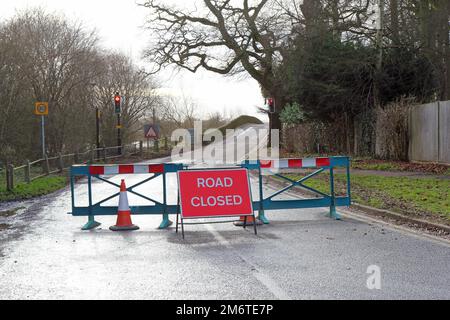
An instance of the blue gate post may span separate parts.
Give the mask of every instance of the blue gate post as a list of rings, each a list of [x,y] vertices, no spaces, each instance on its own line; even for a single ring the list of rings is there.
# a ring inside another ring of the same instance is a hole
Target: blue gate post
[[[341,218],[339,214],[337,213],[336,208],[335,190],[334,175],[334,169],[331,165],[330,170],[330,183],[331,195],[331,199],[330,214],[331,218],[333,218],[337,220],[341,220]]]
[[[73,174],[71,172],[70,176],[70,180],[71,194],[71,198],[72,212],[74,211],[75,205],[75,192],[74,194],[75,187],[75,183]]]
[[[258,170],[259,180],[259,196],[260,200],[259,202],[260,206],[259,209],[259,214],[258,219],[265,224],[270,224],[270,222],[267,218],[266,219],[263,202],[264,202],[263,182],[262,171],[260,164]]]
[[[92,178],[90,174],[88,176],[88,190],[89,206],[89,210],[88,223],[82,227],[82,230],[86,231],[87,230],[91,230],[96,228],[100,226],[102,224],[100,223],[95,221],[95,218],[92,213],[93,202],[92,197]]]
[[[169,216],[167,210],[167,184],[166,175],[167,173],[165,169],[164,168],[163,179],[163,220],[160,226],[159,225],[159,229],[166,229],[172,225],[173,223],[174,222],[170,221]]]

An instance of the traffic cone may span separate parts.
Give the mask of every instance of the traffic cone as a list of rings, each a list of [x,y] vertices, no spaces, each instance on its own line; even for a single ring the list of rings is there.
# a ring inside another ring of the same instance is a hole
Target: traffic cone
[[[130,231],[139,230],[138,226],[132,224],[131,215],[131,211],[129,207],[127,193],[126,189],[125,180],[122,180],[121,184],[119,202],[118,214],[117,223],[115,226],[111,226],[110,229],[112,231]]]
[[[241,216],[239,221],[235,222],[234,225],[238,227],[242,227],[246,224],[248,226],[253,226],[255,223],[255,219],[256,221],[256,225],[258,225],[258,226],[263,224],[263,222],[258,219],[256,219],[252,216],[246,216],[248,217],[242,216]],[[245,224],[245,218],[247,218],[247,222]]]

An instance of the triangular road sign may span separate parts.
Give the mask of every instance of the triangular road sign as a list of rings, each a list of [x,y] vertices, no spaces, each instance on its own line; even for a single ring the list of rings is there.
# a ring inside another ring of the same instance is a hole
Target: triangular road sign
[[[154,139],[158,138],[158,136],[156,132],[153,127],[154,126],[150,126],[150,127],[147,132],[145,137],[149,139],[156,138]]]

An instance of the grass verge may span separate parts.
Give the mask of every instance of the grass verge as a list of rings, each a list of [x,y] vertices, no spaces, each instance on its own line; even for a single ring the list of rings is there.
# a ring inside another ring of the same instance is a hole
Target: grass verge
[[[366,170],[389,171],[394,171],[413,172],[429,174],[446,175],[450,175],[450,167],[446,165],[433,163],[414,163],[398,161],[390,161],[371,159],[362,159],[360,160],[356,159],[352,161],[352,168],[355,169]]]
[[[29,199],[35,197],[44,195],[49,194],[58,190],[66,186],[67,182],[67,177],[63,176],[49,176],[38,179],[34,181],[29,184],[25,183],[20,183],[15,187],[13,191],[7,191],[5,186],[3,185],[0,186],[0,201],[9,201]]]
[[[354,201],[360,204],[370,206],[375,208],[388,210],[411,216],[416,216],[422,218],[431,218],[431,220],[440,220],[450,224],[450,180],[446,179],[430,178],[392,177],[369,175],[352,175],[352,197]],[[306,185],[314,188],[325,193],[329,193],[329,178],[324,175],[307,181]],[[338,195],[345,195],[346,191],[346,176],[343,174],[336,174],[336,187]],[[300,179],[300,177],[295,175],[289,176],[294,179]]]

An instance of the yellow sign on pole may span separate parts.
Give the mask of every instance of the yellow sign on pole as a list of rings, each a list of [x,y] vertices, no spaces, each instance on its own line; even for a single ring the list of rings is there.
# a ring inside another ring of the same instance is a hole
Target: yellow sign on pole
[[[47,116],[49,112],[49,106],[48,102],[36,102],[35,105],[35,114],[39,116]]]

